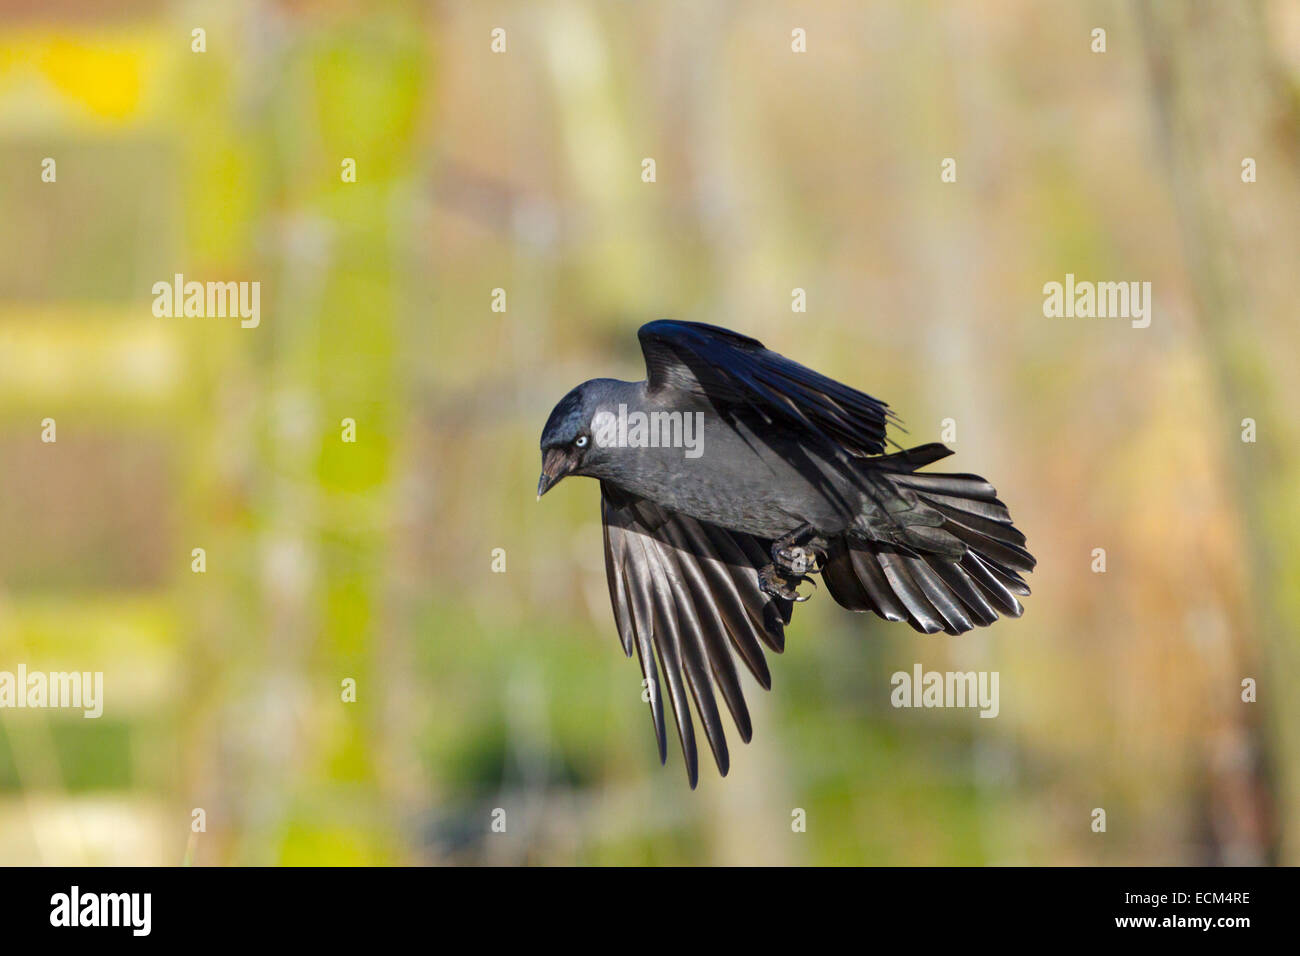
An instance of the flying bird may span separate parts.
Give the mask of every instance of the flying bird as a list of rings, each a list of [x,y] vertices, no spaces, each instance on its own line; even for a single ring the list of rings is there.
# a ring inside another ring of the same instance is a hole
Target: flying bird
[[[1017,597],[1030,594],[1022,575],[1036,564],[992,484],[975,475],[918,472],[953,453],[939,442],[903,450],[885,432],[901,423],[886,403],[786,358],[746,335],[703,323],[662,320],[644,325],[638,333],[648,376],[641,382],[595,379],[575,387],[555,406],[542,432],[538,498],[569,474],[600,481],[605,562],[613,613],[625,654],[639,657],[662,764],[667,757],[663,678],[692,789],[698,782],[698,761],[691,700],[721,774],[727,775],[730,761],[716,689],[746,743],[753,730],[739,678],[737,658],[765,690],[772,684],[763,648],[781,653],[794,605],[807,599],[817,573],[837,604],[931,633],[959,634],[1023,612]]]

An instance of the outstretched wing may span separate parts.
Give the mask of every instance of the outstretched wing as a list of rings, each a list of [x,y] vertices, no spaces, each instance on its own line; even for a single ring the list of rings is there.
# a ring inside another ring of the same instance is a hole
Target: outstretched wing
[[[688,697],[692,698],[721,775],[729,771],[729,756],[714,687],[720,691],[743,741],[749,742],[752,730],[733,654],[739,657],[764,689],[770,688],[770,677],[762,646],[779,653],[784,648],[784,626],[789,622],[793,604],[762,591],[757,570],[770,562],[770,541],[707,524],[620,491],[602,481],[602,514],[606,567],[612,605],[624,651],[629,657],[636,652],[646,684],[661,762],[666,761],[665,721],[660,680],[661,672],[671,702],[691,787],[697,786],[698,760]]]
[[[886,403],[829,378],[768,349],[757,340],[711,325],[662,319],[642,326],[638,334],[646,361],[649,391],[675,389],[706,398],[722,414],[744,409],[757,415],[761,424],[781,423],[813,432],[855,456],[876,455],[885,450],[887,424],[901,424]]]

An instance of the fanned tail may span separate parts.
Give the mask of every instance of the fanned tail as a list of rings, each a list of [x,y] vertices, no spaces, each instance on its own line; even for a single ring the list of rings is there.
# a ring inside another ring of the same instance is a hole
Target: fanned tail
[[[1026,538],[1013,524],[1008,510],[988,481],[972,474],[918,474],[914,470],[952,454],[944,445],[933,443],[872,460],[870,464],[899,510],[888,509],[898,521],[889,541],[850,532],[831,541],[822,577],[836,602],[854,611],[871,611],[890,621],[906,621],[919,632],[957,634],[995,622],[1001,614],[1018,618],[1024,611],[1016,597],[1031,593],[1021,574],[1032,570],[1037,562],[1025,547]]]

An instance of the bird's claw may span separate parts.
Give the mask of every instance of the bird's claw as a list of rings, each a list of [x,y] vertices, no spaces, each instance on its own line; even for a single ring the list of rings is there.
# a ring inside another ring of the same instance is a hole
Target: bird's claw
[[[802,596],[797,590],[798,585],[806,582],[811,584],[815,590],[816,584],[807,574],[789,574],[775,565],[768,565],[759,571],[759,580],[762,590],[769,595],[796,603],[803,603],[811,598],[811,593]]]

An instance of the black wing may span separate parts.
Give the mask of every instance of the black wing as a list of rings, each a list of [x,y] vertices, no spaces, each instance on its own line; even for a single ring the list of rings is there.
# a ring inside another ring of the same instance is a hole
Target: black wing
[[[829,378],[768,349],[756,340],[713,325],[660,319],[642,326],[638,333],[647,366],[649,390],[673,389],[704,397],[724,415],[728,409],[745,409],[758,415],[761,423],[779,422],[811,431],[857,456],[881,454],[885,449],[887,424],[899,425],[899,420],[886,403]]]
[[[637,654],[647,686],[661,762],[666,761],[665,718],[658,676],[662,671],[673,709],[691,788],[698,782],[698,760],[687,692],[692,698],[721,775],[729,771],[729,753],[713,688],[720,690],[743,741],[748,742],[753,732],[732,653],[740,657],[763,688],[770,688],[770,675],[761,645],[779,653],[784,648],[784,626],[789,622],[793,605],[761,590],[757,569],[770,563],[770,541],[706,524],[602,484],[602,515],[607,576],[614,614],[625,654]]]

